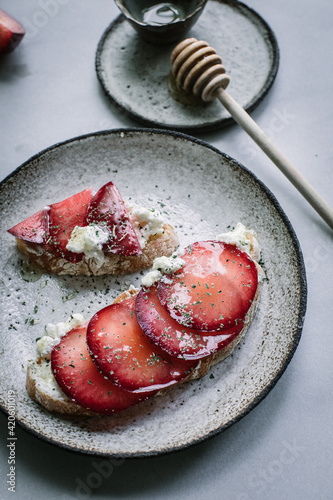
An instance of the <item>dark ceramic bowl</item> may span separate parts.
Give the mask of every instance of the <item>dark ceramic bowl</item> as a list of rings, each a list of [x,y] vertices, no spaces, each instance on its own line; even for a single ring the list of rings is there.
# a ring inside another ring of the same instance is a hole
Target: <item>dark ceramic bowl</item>
[[[142,37],[147,41],[157,44],[162,44],[171,43],[184,37],[200,16],[208,0],[186,0],[171,2],[160,2],[157,0],[115,0],[116,4],[126,18]]]

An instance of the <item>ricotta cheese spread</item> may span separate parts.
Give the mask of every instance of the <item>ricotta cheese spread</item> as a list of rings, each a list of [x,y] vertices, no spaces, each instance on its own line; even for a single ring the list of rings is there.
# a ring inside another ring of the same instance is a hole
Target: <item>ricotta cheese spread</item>
[[[31,362],[29,368],[31,372],[31,376],[35,379],[36,383],[42,392],[62,400],[68,400],[67,396],[61,390],[56,381],[52,371],[50,357],[53,347],[58,344],[63,336],[68,332],[74,328],[83,325],[85,322],[83,315],[78,313],[79,314],[74,314],[64,322],[56,324],[49,323],[45,328],[45,335],[37,341],[37,351],[39,355],[44,358],[41,362]]]
[[[174,254],[170,257],[158,257],[154,259],[153,266],[153,270],[149,272],[142,278],[141,282],[143,286],[148,287],[152,286],[155,282],[160,280],[164,274],[168,274],[173,273],[180,269],[185,264],[184,260],[180,258],[177,254]]]
[[[93,224],[82,227],[76,226],[72,232],[71,237],[66,247],[70,251],[77,253],[84,253],[87,258],[92,258],[96,263],[97,268],[100,268],[103,264],[105,259],[103,250],[102,249],[103,245],[108,241],[109,233],[98,226]]]
[[[164,232],[164,222],[161,213],[153,208],[149,208],[143,207],[134,203],[132,204],[126,204],[126,208],[128,212],[130,219],[136,233],[141,248],[145,247],[150,237]]]
[[[34,362],[30,364],[30,370],[32,378],[34,379],[36,384],[42,392],[61,400],[68,400],[67,396],[64,394],[58,385],[52,371],[51,366],[51,362],[43,359],[43,362],[39,363]]]
[[[57,324],[48,323],[45,328],[45,332],[46,334],[37,341],[37,351],[40,356],[48,358],[49,357],[54,346],[58,344],[60,340],[66,333],[75,328],[84,324],[85,320],[82,314],[77,313],[70,316],[65,322],[61,322]]]
[[[234,229],[226,233],[222,233],[216,236],[216,240],[231,244],[235,244],[239,249],[245,252],[249,255],[252,253],[254,260],[258,261],[260,256],[260,249],[259,244],[256,238],[254,231],[246,229],[246,228],[243,224],[238,222]]]

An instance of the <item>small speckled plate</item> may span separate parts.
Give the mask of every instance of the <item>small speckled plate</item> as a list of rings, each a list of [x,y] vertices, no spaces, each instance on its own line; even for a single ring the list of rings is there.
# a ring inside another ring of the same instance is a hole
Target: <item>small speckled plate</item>
[[[168,79],[171,67],[169,60],[171,52],[176,43],[172,45],[157,46],[143,41],[126,19],[121,15],[107,28],[98,45],[96,56],[96,69],[98,78],[107,97],[127,116],[145,125],[189,132],[201,132],[216,129],[229,124],[232,120],[229,114],[219,102],[192,106],[181,104],[172,98],[168,90]],[[266,95],[275,79],[279,62],[279,53],[276,38],[267,23],[255,12],[240,2],[233,0],[210,0],[198,21],[186,37],[193,37],[207,41],[221,57],[231,80],[228,91],[242,107],[249,111],[253,110]]]
[[[4,411],[8,411],[10,391],[14,392],[16,418],[19,424],[39,437],[65,448],[85,453],[129,457],[150,456],[180,449],[199,442],[227,428],[244,416],[264,398],[285,370],[299,342],[306,308],[306,279],[301,251],[295,234],[286,216],[270,191],[248,170],[231,158],[203,142],[176,132],[134,129],[106,131],[79,137],[51,147],[30,159],[0,184],[1,227],[0,258],[2,303],[0,334],[0,405]],[[91,185],[95,190],[110,180],[115,182],[124,198],[159,209],[178,232],[181,248],[197,240],[211,239],[239,221],[256,231],[260,243],[265,276],[260,303],[255,318],[242,343],[228,359],[212,368],[205,378],[171,388],[165,395],[138,405],[113,417],[70,418],[50,413],[29,399],[25,389],[26,366],[36,353],[36,339],[42,335],[46,323],[64,321],[72,312],[81,312],[88,319],[130,285],[140,286],[141,273],[118,277],[72,277],[43,274],[30,266],[17,250],[14,239],[6,230],[47,204],[61,200]]]

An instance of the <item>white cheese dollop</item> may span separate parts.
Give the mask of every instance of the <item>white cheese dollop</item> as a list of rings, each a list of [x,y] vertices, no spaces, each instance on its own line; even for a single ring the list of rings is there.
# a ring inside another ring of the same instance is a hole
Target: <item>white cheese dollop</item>
[[[48,394],[50,397],[55,398],[62,400],[68,400],[67,396],[63,393],[56,381],[51,368],[51,361],[42,361],[41,363],[31,362],[29,366],[31,375],[39,389],[44,393]]]
[[[143,286],[148,287],[152,286],[156,282],[160,280],[164,274],[168,274],[173,273],[179,270],[185,264],[184,260],[177,256],[177,254],[174,254],[170,257],[166,257],[164,256],[155,258],[153,264],[153,270],[148,273],[142,278],[141,282]]]
[[[160,271],[156,270],[155,271],[151,271],[149,272],[142,278],[141,283],[143,286],[148,288],[158,281],[162,278],[162,274]]]
[[[216,240],[231,244],[235,244],[238,248],[245,252],[249,255],[251,254],[254,260],[259,260],[260,256],[260,249],[259,244],[256,238],[254,231],[246,229],[246,228],[243,224],[238,222],[234,229],[226,233],[222,233],[216,236]],[[251,234],[251,239],[247,236]]]
[[[87,258],[92,258],[96,263],[96,265],[99,269],[103,264],[105,259],[103,249],[102,251],[103,244],[107,242],[109,237],[109,233],[98,226],[93,224],[82,227],[76,226],[72,232],[71,237],[66,247],[69,251],[77,253],[84,253]]]
[[[37,341],[37,351],[40,356],[45,357],[49,357],[54,346],[58,344],[60,340],[66,333],[75,328],[84,324],[85,320],[82,314],[77,313],[70,316],[65,322],[61,322],[57,324],[48,323],[45,328],[45,335]]]
[[[130,219],[136,233],[141,248],[145,247],[150,237],[164,232],[164,222],[161,213],[153,208],[149,208],[143,207],[134,203],[132,204],[126,204],[126,208],[128,212]]]

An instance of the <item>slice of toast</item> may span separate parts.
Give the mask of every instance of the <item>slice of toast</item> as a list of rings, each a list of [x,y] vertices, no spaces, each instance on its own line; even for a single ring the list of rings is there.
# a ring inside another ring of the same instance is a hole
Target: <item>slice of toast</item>
[[[178,237],[174,229],[171,225],[164,223],[163,228],[163,232],[150,236],[140,255],[126,256],[118,254],[105,254],[103,263],[100,267],[93,258],[87,258],[85,255],[82,260],[76,263],[71,262],[48,250],[48,248],[16,238],[17,245],[20,251],[29,257],[31,262],[40,266],[46,271],[60,275],[84,275],[89,276],[93,275],[118,274],[126,274],[149,268],[156,257],[165,255],[170,256],[179,245]]]
[[[116,185],[110,180],[95,193],[90,187],[59,202],[48,205],[17,224],[7,231],[16,238],[18,249],[29,257],[30,261],[50,273],[72,275],[96,275],[132,273],[150,267],[156,257],[172,254],[179,244],[178,238],[173,227],[164,221],[161,213],[155,209],[124,201]]]
[[[35,401],[50,411],[68,415],[83,416],[91,416],[98,414],[81,407],[76,403],[68,398],[61,390],[57,384],[51,370],[51,364],[47,359],[40,357],[28,367],[27,373],[26,386],[29,396]],[[198,361],[198,365],[182,383],[201,378],[206,375],[211,367],[219,363],[229,356],[242,340],[254,317],[260,297],[263,272],[257,261],[259,257],[258,248],[258,244],[252,233],[246,233],[251,246],[249,253],[256,265],[258,273],[258,285],[254,299],[247,313],[242,330],[235,339],[224,348],[213,354]],[[137,289],[132,288],[122,293],[115,299],[114,303],[118,303],[138,293]],[[164,389],[157,394],[159,395],[163,394],[169,389]]]

